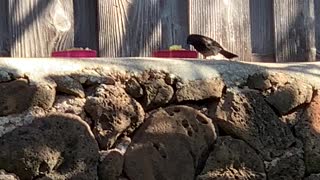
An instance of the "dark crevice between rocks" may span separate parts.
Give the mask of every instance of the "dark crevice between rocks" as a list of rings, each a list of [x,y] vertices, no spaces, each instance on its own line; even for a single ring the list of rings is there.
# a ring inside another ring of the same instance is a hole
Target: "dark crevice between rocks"
[[[204,169],[206,165],[206,164],[211,152],[212,152],[214,148],[214,144],[217,142],[213,143],[210,147],[209,145],[207,151],[203,152],[200,157],[198,163],[195,168],[195,173],[194,180],[196,180],[197,176],[199,176]]]
[[[123,169],[121,175],[121,177],[127,180],[131,180],[127,174],[124,168]],[[125,162],[124,161],[124,163],[125,163]]]
[[[281,117],[282,116],[276,108],[265,99],[267,98],[264,98],[264,100],[266,103],[273,111],[278,117]]]

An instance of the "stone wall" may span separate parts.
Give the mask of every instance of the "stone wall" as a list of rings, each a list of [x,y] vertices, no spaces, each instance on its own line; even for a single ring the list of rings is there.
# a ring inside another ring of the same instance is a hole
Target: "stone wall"
[[[11,64],[9,69],[8,63],[0,69],[0,179],[127,179],[131,180],[150,179],[302,179],[314,180],[320,178],[320,90],[318,85],[319,75],[313,74],[311,79],[287,70],[281,72],[267,70],[258,65],[241,64],[242,69],[232,72],[219,72],[217,76],[205,76],[192,79],[183,73],[143,66],[139,72],[130,71],[130,67],[125,71],[119,69],[107,70],[100,67],[109,67],[107,62],[98,66],[84,67],[79,71],[68,71],[62,68],[63,74],[52,71],[43,74],[35,70],[36,62],[27,70]],[[227,61],[213,68],[218,70],[222,65],[239,67],[239,63]],[[256,69],[247,73],[236,74],[245,69]],[[198,67],[203,64],[193,66],[193,71]],[[41,70],[47,67],[36,67]]]

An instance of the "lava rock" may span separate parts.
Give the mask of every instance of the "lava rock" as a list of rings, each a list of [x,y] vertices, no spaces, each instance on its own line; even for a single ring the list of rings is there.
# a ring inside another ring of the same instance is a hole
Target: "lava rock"
[[[197,180],[210,179],[262,179],[266,179],[266,175],[264,169],[264,165],[262,160],[258,154],[247,144],[243,141],[238,139],[234,139],[229,136],[221,136],[217,140],[202,172],[197,178]],[[231,168],[234,171],[230,171]]]
[[[286,151],[282,156],[275,158],[271,161],[269,162],[265,161],[265,168],[267,173],[268,179],[280,180],[284,179],[293,180],[303,179],[305,172],[305,166],[303,158],[303,151],[299,144],[298,148],[291,148]]]
[[[142,85],[144,88],[144,96],[142,102],[143,107],[148,110],[153,109],[166,105],[172,98],[174,94],[174,92],[173,88],[165,83],[164,79],[154,79],[156,80],[147,81],[142,84]]]
[[[41,108],[37,107],[33,107],[25,111],[20,114],[14,114],[6,116],[0,117],[0,137],[9,132],[17,128],[18,127],[30,124],[37,118],[44,117],[45,115],[45,111]]]
[[[140,99],[143,95],[143,89],[139,83],[135,78],[130,78],[125,84],[126,87],[125,88],[126,92],[134,98],[138,99],[139,97]]]
[[[12,79],[11,75],[7,72],[2,70],[0,70],[0,83],[5,82],[11,81]]]
[[[276,91],[266,98],[267,102],[271,104],[281,115],[285,115],[291,111],[295,108],[301,105],[306,103],[310,103],[311,100],[313,95],[313,91],[312,86],[302,82],[296,81],[297,82],[285,84],[276,90]]]
[[[76,80],[69,76],[52,76],[51,78],[54,80],[57,85],[57,91],[60,92],[65,93],[69,95],[73,95],[82,98],[86,97],[85,96],[84,90],[80,82]]]
[[[217,108],[213,118],[218,125],[228,134],[233,136],[238,137],[248,143],[252,147],[262,154],[264,160],[270,160],[281,155],[296,142],[296,140],[288,126],[282,122],[272,109],[265,101],[263,96],[257,92],[252,90],[230,90],[220,102]]]
[[[40,107],[46,110],[52,107],[55,97],[56,93],[54,85],[46,82],[37,82],[33,84],[29,84],[27,79],[23,79],[17,80],[5,83],[0,83],[0,116],[5,116],[5,115],[22,113],[24,111],[30,108],[35,106]]]
[[[304,144],[304,157],[306,166],[306,170],[308,174],[313,173],[318,174],[316,173],[320,173],[320,97],[319,90],[308,107],[302,116],[302,118],[297,124],[295,127],[295,131],[297,135],[301,140]]]
[[[36,120],[31,124],[17,128],[1,137],[0,142],[0,169],[5,169],[6,171],[14,173],[22,179],[34,179],[38,177],[56,179],[82,179],[84,180],[97,179],[97,168],[99,157],[99,151],[98,146],[88,125],[77,116],[64,114],[53,114],[46,117],[40,118]]]
[[[247,80],[247,84],[249,88],[254,89],[260,90],[264,91],[272,87],[272,85],[269,79],[267,78],[269,77],[268,74],[264,73],[255,73],[257,74],[250,75]]]
[[[187,101],[197,101],[212,98],[220,98],[222,95],[225,85],[222,79],[216,78],[217,79],[205,80],[200,80],[190,81],[186,83],[181,87],[177,89],[176,93],[175,98],[178,102]]]
[[[93,131],[99,143],[101,149],[107,149],[111,147],[114,143],[119,135],[123,133],[129,134],[135,130],[144,120],[144,116],[145,114],[142,107],[136,100],[132,98],[120,87],[115,86],[111,85],[103,85],[103,84],[98,87],[94,96],[88,97],[85,106],[85,110],[89,113],[92,118],[94,122],[94,126]]]
[[[194,179],[195,175],[205,161],[209,153],[209,149],[212,147],[217,137],[214,126],[211,120],[201,113],[194,109],[186,106],[172,106],[164,109],[160,108],[151,112],[145,122],[137,131],[132,140],[132,142],[125,155],[125,160],[124,171],[130,180],[142,179]]]
[[[0,180],[19,180],[19,179],[16,175],[11,173],[7,173],[6,171],[2,170],[0,170]]]

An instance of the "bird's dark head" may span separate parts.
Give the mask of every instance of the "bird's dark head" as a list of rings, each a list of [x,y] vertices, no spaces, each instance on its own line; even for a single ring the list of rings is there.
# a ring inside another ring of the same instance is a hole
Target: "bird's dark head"
[[[194,44],[206,42],[206,41],[209,42],[214,41],[210,38],[202,35],[196,34],[190,34],[187,38],[187,44],[189,44],[194,45]]]

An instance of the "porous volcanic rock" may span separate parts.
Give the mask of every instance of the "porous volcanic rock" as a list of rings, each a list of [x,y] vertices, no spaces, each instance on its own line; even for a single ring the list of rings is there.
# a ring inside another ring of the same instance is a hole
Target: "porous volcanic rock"
[[[275,158],[271,161],[269,162],[265,161],[265,167],[268,178],[269,179],[280,180],[284,179],[289,180],[294,180],[303,179],[303,178],[305,174],[305,166],[303,158],[303,151],[301,146],[301,142],[299,142],[296,148],[291,148],[286,151],[282,156]]]
[[[57,84],[57,88],[56,88],[58,92],[61,92],[69,95],[73,95],[79,97],[84,98],[85,96],[84,90],[82,84],[77,80],[69,76],[52,76],[49,78],[52,78],[55,82]]]
[[[19,114],[14,114],[6,116],[0,117],[0,137],[9,132],[17,128],[18,127],[26,125],[32,123],[34,119],[42,117],[46,116],[45,115],[45,111],[41,108],[37,107],[33,107]]]
[[[252,147],[256,149],[262,155],[265,160],[270,160],[281,155],[296,142],[296,140],[288,126],[282,122],[269,105],[265,101],[263,96],[255,90],[241,90],[231,89],[220,102],[217,108],[213,118],[218,125],[228,134],[241,139],[248,143]]]
[[[12,80],[12,78],[10,74],[6,71],[0,70],[0,83],[4,82],[8,82],[8,81]]]
[[[130,133],[134,131],[144,120],[144,111],[141,105],[134,99],[127,94],[123,88],[116,86],[110,85],[106,85],[102,84],[96,89],[96,93],[92,96],[88,96],[85,106],[85,110],[89,113],[91,117],[94,122],[94,126],[93,131],[101,148],[106,149],[110,148],[114,143],[119,135],[125,132]]]
[[[125,89],[128,94],[132,96],[132,97],[137,99],[142,97],[144,92],[143,89],[139,83],[135,78],[131,78],[127,81],[126,81],[125,85]]]
[[[100,180],[118,180],[122,173],[124,161],[124,157],[119,151],[115,150],[107,150],[110,151],[105,153],[107,153],[99,165],[98,171],[99,177]]]
[[[217,140],[202,172],[197,178],[197,180],[210,179],[262,179],[266,179],[266,175],[264,169],[264,165],[262,160],[260,156],[247,144],[243,140],[235,139],[229,136],[220,136]]]
[[[271,104],[281,115],[284,115],[291,111],[295,108],[301,105],[306,103],[310,103],[311,100],[313,95],[313,90],[312,86],[303,82],[299,81],[296,81],[292,83],[288,83],[283,86],[280,87],[270,95],[266,98],[267,102]]]
[[[51,178],[52,179],[77,179],[84,180],[97,179],[97,168],[99,157],[99,152],[98,145],[88,125],[77,116],[68,114],[53,114],[46,117],[40,118],[36,120],[30,125],[20,127],[6,134],[0,138],[0,168],[15,174],[21,179]]]
[[[311,175],[303,179],[306,180],[319,180],[320,178],[320,174],[311,174]]]
[[[209,151],[216,139],[216,134],[214,126],[209,118],[192,108],[185,106],[171,106],[164,109],[160,108],[151,112],[145,122],[137,131],[133,138],[132,142],[125,155],[125,162],[124,171],[130,180],[146,179],[185,179],[183,180],[193,179],[198,172],[200,166],[204,163]]]
[[[320,173],[320,95],[319,90],[308,107],[302,116],[302,118],[297,124],[295,127],[295,131],[297,135],[301,140],[304,144],[304,158],[306,166],[307,173],[316,173],[314,174]]]
[[[55,89],[53,85],[45,83],[37,83],[30,86],[27,79],[22,79],[16,80],[4,83],[0,83],[0,116],[5,116],[5,115],[22,113],[24,111],[34,106],[38,106],[44,109],[49,109],[52,105],[54,101],[55,97]]]
[[[160,107],[166,105],[172,98],[174,94],[174,92],[173,87],[165,83],[164,79],[154,79],[142,83],[142,85],[144,89],[144,94],[142,102],[142,106],[146,109],[148,110]]]
[[[264,91],[272,87],[272,83],[271,82],[269,78],[268,80],[269,75],[265,73],[255,73],[257,74],[249,75],[249,76],[247,80],[247,84],[249,88],[254,89],[260,90]]]
[[[7,173],[6,171],[2,170],[0,170],[0,180],[19,180],[19,179],[16,175],[11,173]]]
[[[34,85],[36,89],[35,93],[32,99],[32,106],[37,106],[42,108],[46,110],[52,107],[53,104],[55,100],[56,93],[56,89],[55,84],[43,82],[39,82],[35,84]]]
[[[197,101],[212,98],[220,98],[222,95],[225,85],[222,79],[218,78],[214,78],[216,79],[204,80],[200,80],[190,81],[184,84],[176,90],[175,98],[178,102],[187,101]]]

